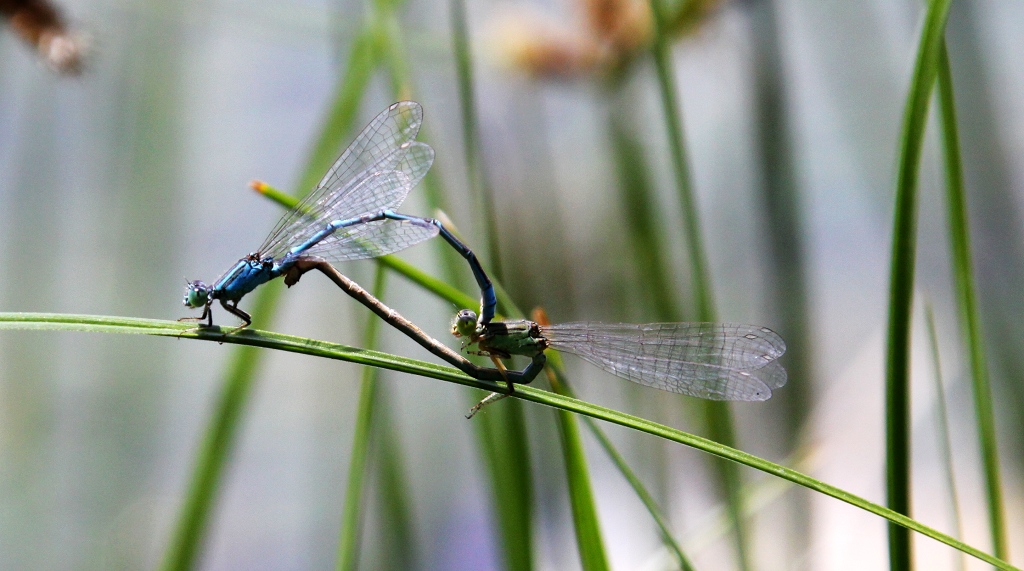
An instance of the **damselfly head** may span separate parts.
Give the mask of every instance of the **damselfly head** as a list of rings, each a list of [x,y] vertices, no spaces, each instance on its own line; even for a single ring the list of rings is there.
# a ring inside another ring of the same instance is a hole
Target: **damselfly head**
[[[473,311],[469,309],[463,309],[458,312],[452,323],[452,334],[456,337],[462,337],[471,338],[476,334],[477,324],[477,314]]]
[[[187,307],[194,308],[198,308],[206,306],[210,300],[211,288],[203,282],[198,281],[187,282],[187,289],[182,303]]]

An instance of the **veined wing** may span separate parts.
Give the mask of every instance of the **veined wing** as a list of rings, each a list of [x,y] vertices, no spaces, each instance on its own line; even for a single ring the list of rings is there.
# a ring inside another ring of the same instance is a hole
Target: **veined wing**
[[[319,257],[331,262],[370,258],[393,253],[435,236],[440,229],[424,220],[374,220],[340,228],[307,246],[303,246],[302,255]],[[409,178],[402,171],[374,172],[364,178],[350,190],[357,200],[361,197],[367,197],[362,203],[369,204],[373,196],[408,193],[409,187]],[[331,219],[323,219],[319,223],[295,227],[295,232],[284,237],[265,254],[278,258],[288,254],[292,248],[314,241],[319,233],[326,229]],[[377,214],[381,208],[374,208],[364,213]],[[356,215],[345,219],[356,218],[365,212]]]
[[[784,340],[770,329],[758,326],[710,323],[609,324],[581,322],[542,326],[541,331],[553,349],[575,354],[611,373],[639,384],[677,393],[714,400],[758,401],[769,399],[772,390],[783,386],[787,379],[785,369],[776,361],[786,350]]]
[[[397,252],[429,239],[437,235],[440,229],[428,222],[413,220],[388,220],[376,221],[348,228],[346,232],[337,232],[308,250],[305,255],[315,256],[333,262],[373,258]]]
[[[395,209],[402,203],[414,185],[420,181],[432,164],[433,152],[429,146],[415,142],[407,142],[388,157],[378,162],[373,170],[363,173],[357,178],[348,182],[345,189],[325,196],[316,204],[301,204],[289,213],[291,220],[290,224],[270,237],[260,251],[262,255],[272,257],[276,259],[288,254],[291,249],[305,243],[321,231],[331,222],[354,219],[364,215],[374,215],[386,209]],[[336,243],[340,236],[359,232],[353,227],[341,230],[325,239],[325,244]],[[307,208],[304,217],[299,212],[299,208]],[[347,256],[333,260],[351,259]],[[397,170],[384,170],[390,167]]]
[[[346,149],[317,186],[301,202],[282,217],[258,251],[264,255],[279,256],[297,242],[291,238],[305,228],[336,220],[354,217],[386,208],[397,208],[411,189],[421,180],[432,164],[434,156],[429,146],[413,141],[422,122],[422,109],[418,103],[408,101],[395,103],[372,120]],[[397,170],[404,173],[409,181],[408,185],[372,188],[377,194],[358,194],[354,189],[368,189],[363,184],[366,179],[378,173]]]

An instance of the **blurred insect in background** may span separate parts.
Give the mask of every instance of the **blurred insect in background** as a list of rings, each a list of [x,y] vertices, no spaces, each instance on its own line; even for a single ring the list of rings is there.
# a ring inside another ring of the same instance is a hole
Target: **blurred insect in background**
[[[42,60],[53,70],[68,75],[77,75],[82,72],[89,49],[89,41],[85,34],[72,30],[67,23],[60,9],[52,3],[45,0],[0,0],[0,15],[7,19],[12,30],[26,42],[35,47]]]

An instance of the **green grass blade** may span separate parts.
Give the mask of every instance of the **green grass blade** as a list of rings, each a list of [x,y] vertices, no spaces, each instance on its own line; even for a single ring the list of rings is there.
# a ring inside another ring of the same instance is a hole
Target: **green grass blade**
[[[417,569],[422,567],[417,558],[417,549],[413,510],[409,495],[410,485],[405,473],[404,458],[395,430],[397,425],[392,421],[389,407],[382,406],[378,408],[375,433],[384,446],[380,446],[380,460],[378,493],[382,514],[382,532],[386,539],[383,563],[379,568],[388,569]]]
[[[40,330],[143,334],[210,341],[225,344],[236,344],[273,349],[379,367],[441,380],[486,391],[497,389],[495,384],[467,377],[455,369],[394,355],[317,340],[250,329],[227,336],[218,327],[207,330],[191,330],[189,326],[173,321],[88,315],[0,312],[0,330]],[[988,554],[899,513],[799,472],[719,443],[641,418],[566,396],[526,386],[518,386],[515,393],[516,398],[599,419],[682,444],[761,471],[839,500],[934,539],[1005,571],[1023,571],[1003,560]]]
[[[582,568],[586,571],[607,571],[609,567],[603,541],[583,445],[575,415],[563,410],[558,410],[556,419],[561,441],[575,532]],[[555,392],[562,395],[567,389],[555,373],[547,375]]]
[[[239,345],[248,348],[269,348],[313,356],[329,358],[451,381],[473,388],[489,391],[500,389],[495,383],[473,379],[461,374],[454,374],[457,369],[371,350],[311,339],[259,330],[252,327],[227,335],[234,327],[218,327],[198,329],[193,324],[162,320],[122,317],[68,314],[38,313],[12,313],[0,312],[0,330],[71,331],[128,334],[143,334],[177,338],[184,340],[205,340],[227,345]]]
[[[694,568],[673,535],[671,526],[652,495],[609,439],[592,418],[584,417],[587,426],[616,466],[626,479],[653,518],[661,536],[664,544],[682,571],[694,571]]]
[[[650,0],[651,7],[655,22],[652,49],[654,62],[657,73],[659,93],[669,142],[670,155],[676,187],[681,206],[690,264],[692,268],[692,284],[697,321],[716,321],[706,253],[704,248],[698,209],[693,193],[690,171],[684,143],[681,109],[677,94],[677,85],[672,64],[669,40],[664,33],[666,22],[664,0]]]
[[[949,424],[949,416],[946,404],[946,394],[943,379],[938,339],[933,311],[930,302],[925,302],[925,310],[928,338],[933,362],[936,393],[938,433],[938,444],[949,489],[950,503],[954,523],[955,537],[963,538],[962,521],[960,512],[952,451],[952,439]],[[957,562],[957,568],[961,571],[966,570],[966,563],[962,553]]]
[[[359,103],[378,64],[377,34],[371,26],[360,32],[354,40],[346,67],[346,72],[341,75],[335,87],[335,97],[322,124],[320,134],[309,153],[305,167],[297,185],[300,197],[316,185],[337,158],[346,135],[352,131],[359,108]]]
[[[668,24],[663,0],[650,0],[654,24],[652,51],[658,78],[659,90],[668,135],[671,160],[682,211],[690,263],[692,267],[692,281],[697,321],[717,322],[709,269],[700,226],[700,218],[693,192],[683,136],[682,118],[672,63],[669,42],[665,32]],[[733,464],[713,464],[723,488],[735,530],[737,559],[742,570],[751,569],[748,555],[749,537],[742,517],[741,476]],[[728,403],[708,401],[704,403],[709,433],[716,440],[731,445],[735,442],[732,416]]]
[[[495,446],[483,446],[483,453],[489,457],[488,464],[492,466],[502,465],[502,470],[491,470],[491,487],[507,560],[511,564],[522,564],[521,569],[532,569],[532,473],[529,467],[525,423],[520,406],[506,407],[502,414],[514,417],[490,426],[491,436],[481,435],[482,443],[495,442]],[[382,52],[395,89],[400,94],[408,93],[411,82],[408,63],[404,57],[403,39],[394,8],[398,1],[377,0],[382,32]],[[449,282],[458,283],[461,276],[466,276],[466,267],[461,257],[445,245],[439,244],[442,266]],[[428,204],[434,209],[444,210],[439,171],[436,165],[424,177],[422,185]],[[430,140],[424,128],[420,139]],[[461,307],[474,307],[477,303],[473,302]],[[484,424],[480,422],[478,430],[485,431]]]
[[[238,424],[252,391],[251,387],[260,364],[260,353],[244,347],[239,349],[230,361],[220,403],[207,429],[204,442],[194,468],[187,499],[175,527],[174,535],[165,554],[163,568],[168,571],[194,568],[207,527],[223,468],[229,458]],[[343,137],[351,128],[358,102],[364,91],[375,62],[365,39],[356,42],[346,71],[341,81],[326,124],[300,178],[299,188],[305,191],[313,187],[333,158],[327,149],[333,148],[336,153]],[[265,286],[253,294],[254,301],[252,311],[257,325],[271,322],[282,288]]]
[[[479,204],[478,211],[485,225],[484,232],[487,243],[487,261],[494,278],[501,280],[503,276],[497,230],[497,220],[492,192],[486,176],[481,158],[481,145],[479,135],[473,84],[473,62],[469,39],[465,0],[449,0],[452,33],[453,53],[455,58],[462,126],[462,142],[470,191]]]
[[[526,444],[528,435],[522,403],[513,400],[486,409],[486,413],[477,415],[474,419],[479,425],[476,430],[495,496],[496,518],[502,542],[505,569],[526,571],[534,568],[534,553],[532,529],[534,490],[529,450]]]
[[[950,0],[933,0],[929,6],[922,32],[912,79],[904,113],[894,215],[893,241],[891,261],[886,376],[886,450],[887,506],[900,513],[909,514],[911,509],[910,448],[910,349],[918,207],[918,178],[930,96],[938,71],[938,65]],[[890,568],[894,570],[908,570],[912,568],[913,553],[910,534],[905,527],[889,525]]]
[[[600,527],[586,460],[576,418],[573,414],[560,410],[558,414],[558,424],[566,470],[566,474],[578,547],[582,568],[586,571],[603,571],[609,568],[600,531]]]
[[[664,321],[683,321],[683,315],[677,304],[671,279],[667,270],[671,265],[661,240],[662,234],[657,226],[657,205],[642,145],[631,135],[627,125],[634,123],[623,115],[630,106],[614,104],[607,120],[618,180],[620,211],[624,214],[628,237],[639,275],[638,286],[648,292],[658,319]]]
[[[952,261],[959,312],[965,340],[968,345],[973,393],[984,471],[988,513],[995,554],[1004,559],[1008,552],[996,430],[988,368],[975,288],[963,171],[959,140],[954,92],[948,54],[944,42],[940,54],[938,74],[938,88],[946,171],[947,205]]]
[[[207,533],[210,516],[220,487],[221,478],[234,446],[236,434],[251,395],[257,372],[262,362],[262,353],[251,347],[239,347],[231,357],[218,404],[206,429],[193,471],[185,501],[166,552],[162,567],[166,571],[195,569]],[[257,317],[254,324],[264,323],[272,314],[278,299],[277,290],[265,288],[263,294],[257,296],[252,310]]]
[[[997,558],[892,510],[796,471],[710,440],[630,415],[560,395],[531,388],[517,388],[517,396],[522,399],[545,404],[613,423],[667,439],[754,468],[847,503],[941,542],[985,562],[1007,571],[1019,570],[1006,561]]]
[[[380,257],[375,259],[376,262],[400,274],[425,290],[461,308],[471,308],[479,304],[477,300],[445,282],[427,274],[413,265],[393,255]]]
[[[358,565],[359,549],[359,531],[361,527],[365,481],[372,431],[377,382],[377,368],[367,366],[363,372],[352,445],[350,465],[340,532],[338,555],[336,565],[337,571],[355,571]],[[372,349],[376,346],[381,321],[372,313],[368,318],[365,328],[364,343],[367,348]],[[378,265],[372,292],[375,297],[382,298],[386,281],[386,273],[382,267]]]

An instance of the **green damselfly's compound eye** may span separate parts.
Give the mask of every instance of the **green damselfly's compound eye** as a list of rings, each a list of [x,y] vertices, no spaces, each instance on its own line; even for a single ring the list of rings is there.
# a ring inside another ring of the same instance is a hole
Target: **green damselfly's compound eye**
[[[205,306],[209,301],[210,291],[210,287],[200,281],[194,281],[187,284],[187,290],[183,300],[184,305],[191,308],[197,308]]]
[[[471,337],[476,333],[477,321],[477,315],[474,311],[467,309],[463,309],[458,312],[452,323],[452,334],[457,337]]]

